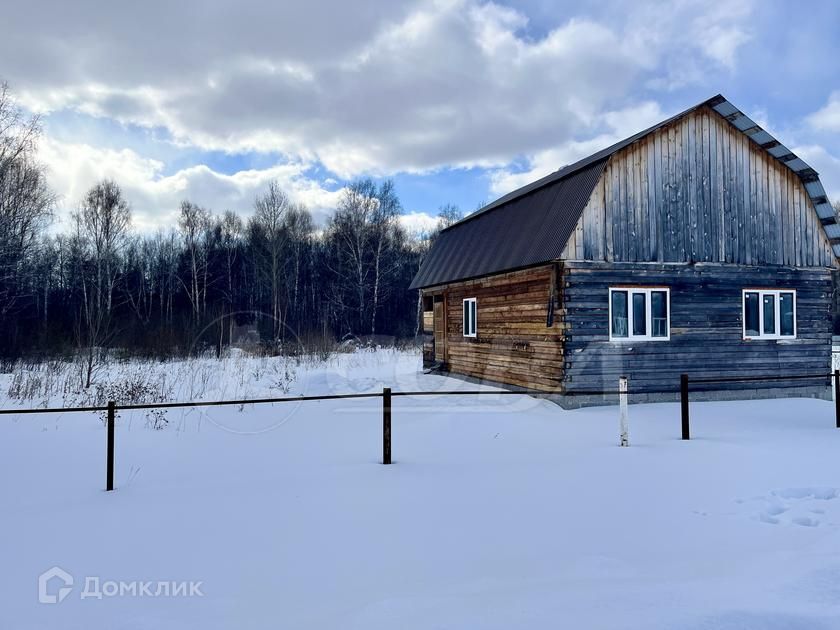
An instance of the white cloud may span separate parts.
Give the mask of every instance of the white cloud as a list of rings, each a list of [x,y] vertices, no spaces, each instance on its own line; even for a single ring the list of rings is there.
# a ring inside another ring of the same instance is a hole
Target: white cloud
[[[828,101],[825,106],[808,116],[807,121],[811,127],[819,131],[840,132],[840,91],[834,91],[830,96]]]
[[[518,155],[532,155],[581,137],[605,110],[616,109],[642,78],[674,59],[690,58],[700,77],[706,61],[732,67],[737,49],[747,40],[743,24],[749,16],[750,3],[727,3],[726,9],[695,0],[682,0],[666,11],[651,1],[624,6],[608,19],[572,17],[537,38],[528,33],[529,19],[521,10],[477,0],[426,0],[408,4],[371,0],[349,3],[320,0],[304,3],[266,3],[259,7],[260,20],[249,19],[256,11],[230,11],[224,3],[214,1],[166,3],[151,0],[139,10],[119,2],[104,8],[91,0],[81,0],[72,7],[34,1],[5,11],[6,28],[0,46],[4,73],[31,108],[49,111],[66,108],[141,126],[166,129],[179,145],[232,152],[277,152],[294,161],[319,162],[344,179],[365,173],[423,172],[445,166],[502,166]],[[193,32],[197,15],[202,15],[200,45],[183,34]]]
[[[399,217],[399,221],[402,226],[409,234],[416,235],[420,235],[428,233],[436,227],[438,221],[437,217],[421,211],[416,211],[403,214]]]
[[[514,172],[507,168],[498,169],[490,172],[491,192],[495,195],[500,196],[536,180],[567,165],[592,154],[657,123],[665,117],[657,103],[645,102],[622,110],[606,112],[602,118],[609,131],[586,140],[567,142],[557,147],[538,152],[529,158],[527,170],[520,172]]]
[[[261,170],[243,170],[230,175],[217,172],[205,165],[194,165],[168,175],[163,175],[164,163],[143,157],[131,150],[104,149],[81,143],[64,143],[48,136],[42,139],[39,150],[39,159],[49,168],[49,182],[61,197],[62,215],[74,208],[87,190],[100,179],[109,178],[116,180],[123,189],[132,206],[134,224],[138,229],[147,230],[173,223],[180,201],[188,199],[218,212],[231,209],[246,215],[250,213],[255,196],[264,190],[270,181],[277,181],[295,202],[304,203],[312,210],[316,222],[322,223],[337,203],[341,191],[328,191],[306,175],[308,165],[304,163],[281,164]]]

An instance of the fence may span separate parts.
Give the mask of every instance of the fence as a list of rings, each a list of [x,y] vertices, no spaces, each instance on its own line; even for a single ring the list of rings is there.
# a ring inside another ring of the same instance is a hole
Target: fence
[[[382,398],[383,403],[382,428],[382,464],[388,465],[392,464],[391,433],[393,397],[467,395],[532,395],[539,392],[527,391],[493,390],[413,391],[393,392],[390,387],[384,387],[382,392],[233,400],[197,402],[179,402],[118,405],[113,401],[109,401],[106,406],[23,409],[0,409],[0,415],[90,412],[106,412],[106,491],[114,490],[115,422],[117,410],[173,409],[212,406],[226,406],[250,404],[269,404],[290,402],[374,398]],[[840,369],[832,373],[789,376],[696,378],[690,379],[688,374],[681,374],[680,379],[681,439],[690,440],[690,384],[703,385],[742,382],[762,382],[827,379],[833,379],[836,428],[840,429]],[[628,389],[627,377],[620,377],[618,390],[608,390],[577,392],[588,395],[620,395],[621,445],[626,447],[626,414],[627,396],[633,392]],[[676,393],[676,390],[653,392],[646,390],[638,393]]]

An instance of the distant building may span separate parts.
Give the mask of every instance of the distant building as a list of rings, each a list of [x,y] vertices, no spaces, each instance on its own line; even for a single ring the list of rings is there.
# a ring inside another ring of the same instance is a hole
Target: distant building
[[[440,233],[411,285],[423,291],[424,363],[448,372],[547,393],[566,394],[559,402],[598,402],[586,392],[616,389],[619,376],[628,375],[633,391],[676,390],[681,372],[695,377],[827,374],[830,365],[833,277],[840,251],[840,226],[815,171],[720,95],[651,128],[505,196]],[[726,384],[732,395],[823,395],[827,381],[795,380]]]

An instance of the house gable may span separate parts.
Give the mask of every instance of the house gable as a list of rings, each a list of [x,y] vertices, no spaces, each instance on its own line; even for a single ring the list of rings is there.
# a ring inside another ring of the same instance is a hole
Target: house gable
[[[715,262],[751,265],[782,265],[802,267],[829,267],[838,265],[825,229],[835,228],[833,215],[822,222],[802,175],[798,174],[707,104],[661,127],[612,154],[561,255],[562,259],[620,262]],[[809,178],[819,183],[814,172]]]

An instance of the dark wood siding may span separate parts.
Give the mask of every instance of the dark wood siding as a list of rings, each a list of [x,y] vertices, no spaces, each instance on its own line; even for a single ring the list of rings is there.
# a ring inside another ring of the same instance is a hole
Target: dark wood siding
[[[677,388],[681,372],[696,376],[800,374],[828,373],[830,363],[832,284],[831,271],[827,269],[766,268],[725,264],[650,264],[575,262],[567,261],[562,268],[562,312],[565,325],[564,369],[566,391],[615,389],[620,375],[628,375],[633,390]],[[609,337],[608,293],[611,285],[664,286],[670,288],[671,312],[671,339],[666,341],[610,342]],[[788,341],[743,340],[741,299],[744,288],[788,288],[797,290],[797,339]],[[804,385],[801,381],[785,381],[780,386]]]
[[[751,265],[783,265],[799,267],[830,267],[837,263],[812,202],[799,177],[707,106],[654,132],[611,156],[562,255],[562,259],[628,262],[724,262]]]
[[[451,372],[541,391],[558,391],[562,378],[562,326],[557,319],[551,326],[547,325],[549,301],[552,297],[552,286],[558,287],[555,265],[546,265],[530,269],[495,275],[480,279],[450,284],[425,290],[424,295],[443,295],[446,303],[446,342],[445,363]],[[467,298],[477,298],[477,338],[463,337],[462,301]],[[555,304],[560,305],[555,291]]]

